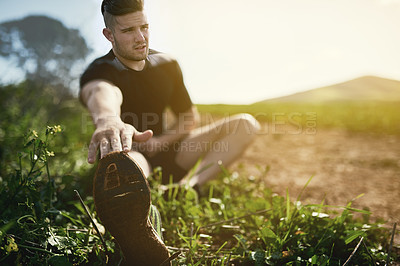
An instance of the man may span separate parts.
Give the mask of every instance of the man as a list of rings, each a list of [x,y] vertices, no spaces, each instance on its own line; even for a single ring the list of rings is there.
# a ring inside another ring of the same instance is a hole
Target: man
[[[154,232],[149,224],[148,213],[158,215],[150,207],[149,191],[146,178],[157,165],[162,167],[163,183],[168,183],[171,177],[174,182],[184,183],[197,188],[216,176],[220,170],[220,163],[228,165],[241,154],[254,137],[260,125],[252,116],[245,114],[233,116],[204,127],[196,128],[198,121],[198,114],[187,92],[179,65],[174,59],[167,55],[149,49],[149,27],[141,0],[103,0],[101,9],[105,23],[103,34],[112,45],[111,51],[106,55],[95,60],[81,77],[81,99],[91,113],[96,129],[93,134],[89,147],[88,162],[95,163],[97,150],[100,150],[100,162],[97,170],[94,189],[96,209],[103,223],[119,242],[128,261],[144,262],[149,256],[147,245],[161,255],[153,261],[155,265],[169,256],[161,240]],[[170,108],[176,119],[173,125],[166,130],[164,114],[166,108]],[[133,210],[132,218],[126,226],[116,222],[126,219],[127,208]],[[201,157],[201,161],[190,179],[184,178]],[[144,247],[131,238],[131,233],[142,240],[149,239]],[[117,205],[125,206],[125,211],[115,209]],[[139,237],[137,231],[146,232]],[[139,222],[136,216],[143,216]],[[145,226],[145,230],[136,229]]]

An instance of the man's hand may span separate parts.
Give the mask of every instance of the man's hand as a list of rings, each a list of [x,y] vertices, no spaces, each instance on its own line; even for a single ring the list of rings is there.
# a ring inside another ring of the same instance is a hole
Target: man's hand
[[[93,134],[89,147],[88,158],[88,162],[92,164],[94,163],[96,159],[97,149],[101,149],[100,150],[101,159],[110,152],[113,151],[121,151],[130,152],[132,145],[132,141],[141,142],[147,141],[152,137],[153,133],[150,129],[143,132],[137,131],[132,125],[124,123],[117,115],[112,117],[102,118],[97,119],[96,123],[96,129]]]

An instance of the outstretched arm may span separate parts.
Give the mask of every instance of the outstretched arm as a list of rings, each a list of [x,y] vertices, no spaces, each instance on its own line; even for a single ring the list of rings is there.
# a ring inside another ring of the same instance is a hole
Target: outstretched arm
[[[92,116],[96,129],[93,133],[89,147],[88,158],[88,163],[94,163],[96,159],[97,149],[100,149],[101,158],[112,151],[123,151],[127,152],[131,150],[132,140],[140,142],[146,141],[151,138],[153,134],[151,130],[147,130],[143,132],[139,132],[131,125],[123,122],[120,117],[121,107],[123,97],[119,88],[105,80],[94,80],[88,83],[81,89],[81,98],[83,102],[87,107]]]

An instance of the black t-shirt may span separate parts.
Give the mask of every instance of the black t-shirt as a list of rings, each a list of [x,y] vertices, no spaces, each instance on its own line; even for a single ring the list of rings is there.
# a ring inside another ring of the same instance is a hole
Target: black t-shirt
[[[126,123],[132,124],[140,132],[151,128],[156,136],[163,132],[163,112],[167,106],[177,115],[182,112],[186,111],[193,105],[184,84],[181,70],[177,61],[169,57],[168,55],[151,50],[145,62],[145,68],[141,71],[135,71],[124,66],[115,56],[112,49],[108,54],[93,61],[82,75],[80,81],[81,88],[88,82],[97,79],[101,79],[109,81],[120,89],[123,95],[123,102],[121,108],[121,119]]]

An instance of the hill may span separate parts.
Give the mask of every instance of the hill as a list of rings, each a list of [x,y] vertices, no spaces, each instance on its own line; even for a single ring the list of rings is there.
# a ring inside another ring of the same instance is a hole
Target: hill
[[[348,101],[400,101],[400,81],[394,80],[373,76],[364,76],[353,80],[324,87],[310,90],[282,97],[262,101],[257,103],[287,102],[306,103],[320,103],[325,102]]]

